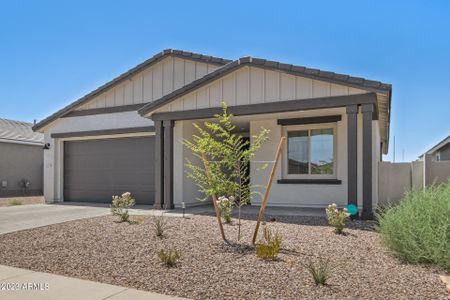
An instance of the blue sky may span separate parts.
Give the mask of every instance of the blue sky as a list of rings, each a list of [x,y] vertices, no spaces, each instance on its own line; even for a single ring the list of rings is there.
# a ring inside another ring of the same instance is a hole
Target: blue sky
[[[235,58],[248,55],[333,71],[382,81],[393,85],[391,138],[396,137],[396,159],[400,161],[405,150],[405,160],[412,160],[450,133],[450,17],[450,1],[282,1],[154,1],[130,1],[3,1],[0,6],[0,117],[30,121],[34,119],[40,120],[165,48],[175,48],[228,58]],[[388,160],[392,159],[392,141]]]

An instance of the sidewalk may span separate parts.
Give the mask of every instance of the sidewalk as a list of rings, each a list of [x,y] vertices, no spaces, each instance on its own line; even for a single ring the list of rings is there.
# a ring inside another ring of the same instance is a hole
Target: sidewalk
[[[36,272],[29,270],[0,265],[0,299],[5,300],[25,300],[29,299],[62,300],[77,300],[81,299],[86,300],[98,300],[102,299],[115,300],[139,299],[154,300],[173,300],[177,299],[181,300],[186,298],[170,296],[112,285],[90,281],[72,278],[46,273]]]

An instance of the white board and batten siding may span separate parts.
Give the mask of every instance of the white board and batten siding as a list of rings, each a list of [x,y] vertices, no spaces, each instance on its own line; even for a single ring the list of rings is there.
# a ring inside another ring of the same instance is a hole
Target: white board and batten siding
[[[81,110],[120,106],[138,104],[151,102],[158,99],[183,86],[212,72],[221,66],[175,57],[167,57],[159,62],[155,63],[132,77],[104,92],[78,108],[76,110]]]
[[[262,68],[245,66],[194,91],[185,95],[158,109],[154,112],[162,112],[190,110],[214,107],[220,106],[221,101],[224,101],[230,106],[264,103],[290,100],[316,98],[332,96],[338,96],[367,93],[367,91],[359,89],[331,83],[288,74],[282,72],[267,70]]]

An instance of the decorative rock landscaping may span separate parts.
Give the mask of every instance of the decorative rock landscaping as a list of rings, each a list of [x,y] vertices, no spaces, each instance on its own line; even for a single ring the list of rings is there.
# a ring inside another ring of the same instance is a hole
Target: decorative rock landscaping
[[[24,268],[168,294],[197,299],[415,299],[446,299],[447,293],[440,279],[438,270],[421,266],[402,264],[382,247],[377,233],[372,230],[373,222],[352,222],[342,235],[335,234],[332,227],[326,226],[326,219],[317,217],[276,217],[277,221],[269,223],[270,229],[281,234],[283,238],[282,248],[276,261],[267,261],[258,259],[250,242],[255,224],[254,217],[243,220],[241,243],[236,242],[237,224],[223,225],[231,244],[224,244],[221,240],[215,217],[195,216],[189,219],[177,218],[167,218],[168,227],[162,239],[156,237],[150,219],[146,218],[141,224],[117,223],[117,217],[108,216],[75,221],[7,234],[0,235],[0,264]],[[316,286],[304,264],[320,257],[329,260],[334,267],[327,286]],[[157,253],[162,249],[178,249],[182,256],[176,267],[168,268],[161,263]]]

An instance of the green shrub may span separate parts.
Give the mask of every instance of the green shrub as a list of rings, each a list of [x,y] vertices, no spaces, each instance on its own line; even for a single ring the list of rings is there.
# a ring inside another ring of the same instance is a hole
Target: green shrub
[[[10,201],[9,201],[8,205],[10,206],[14,206],[21,205],[24,203],[20,200],[18,199],[14,199]]]
[[[326,281],[328,280],[331,275],[332,269],[332,267],[328,259],[326,260],[325,260],[320,257],[316,263],[315,263],[311,261],[305,265],[305,266],[309,272],[311,274],[316,285],[326,285]]]
[[[386,209],[383,214],[377,216],[379,222],[378,229],[385,245],[397,256],[406,262],[432,264],[439,266],[450,272],[450,181],[449,183],[436,186],[432,186],[423,190],[413,191],[407,193],[397,206]]]
[[[272,260],[276,259],[279,253],[281,247],[282,241],[282,237],[278,232],[273,235],[269,228],[268,229],[265,225],[264,230],[264,241],[256,245],[256,256],[262,259],[271,260]]]
[[[345,220],[349,217],[349,213],[348,213],[346,208],[345,208],[341,210],[338,209],[336,204],[334,203],[333,203],[326,208],[326,213],[327,219],[329,224],[335,228],[335,232],[338,234],[342,234],[345,227]]]
[[[164,233],[169,226],[168,225],[166,218],[162,215],[161,216],[153,217],[152,219],[152,223],[154,230],[156,236],[160,238],[164,237]]]
[[[180,252],[174,249],[170,249],[166,251],[162,249],[162,250],[159,251],[158,256],[163,264],[167,266],[168,267],[175,267],[181,257],[181,256]]]
[[[112,197],[113,199],[111,207],[111,211],[113,215],[115,215],[119,216],[121,221],[124,222],[128,221],[129,217],[128,209],[134,206],[135,204],[135,200],[131,195],[131,193],[127,192],[119,196],[114,196]]]

